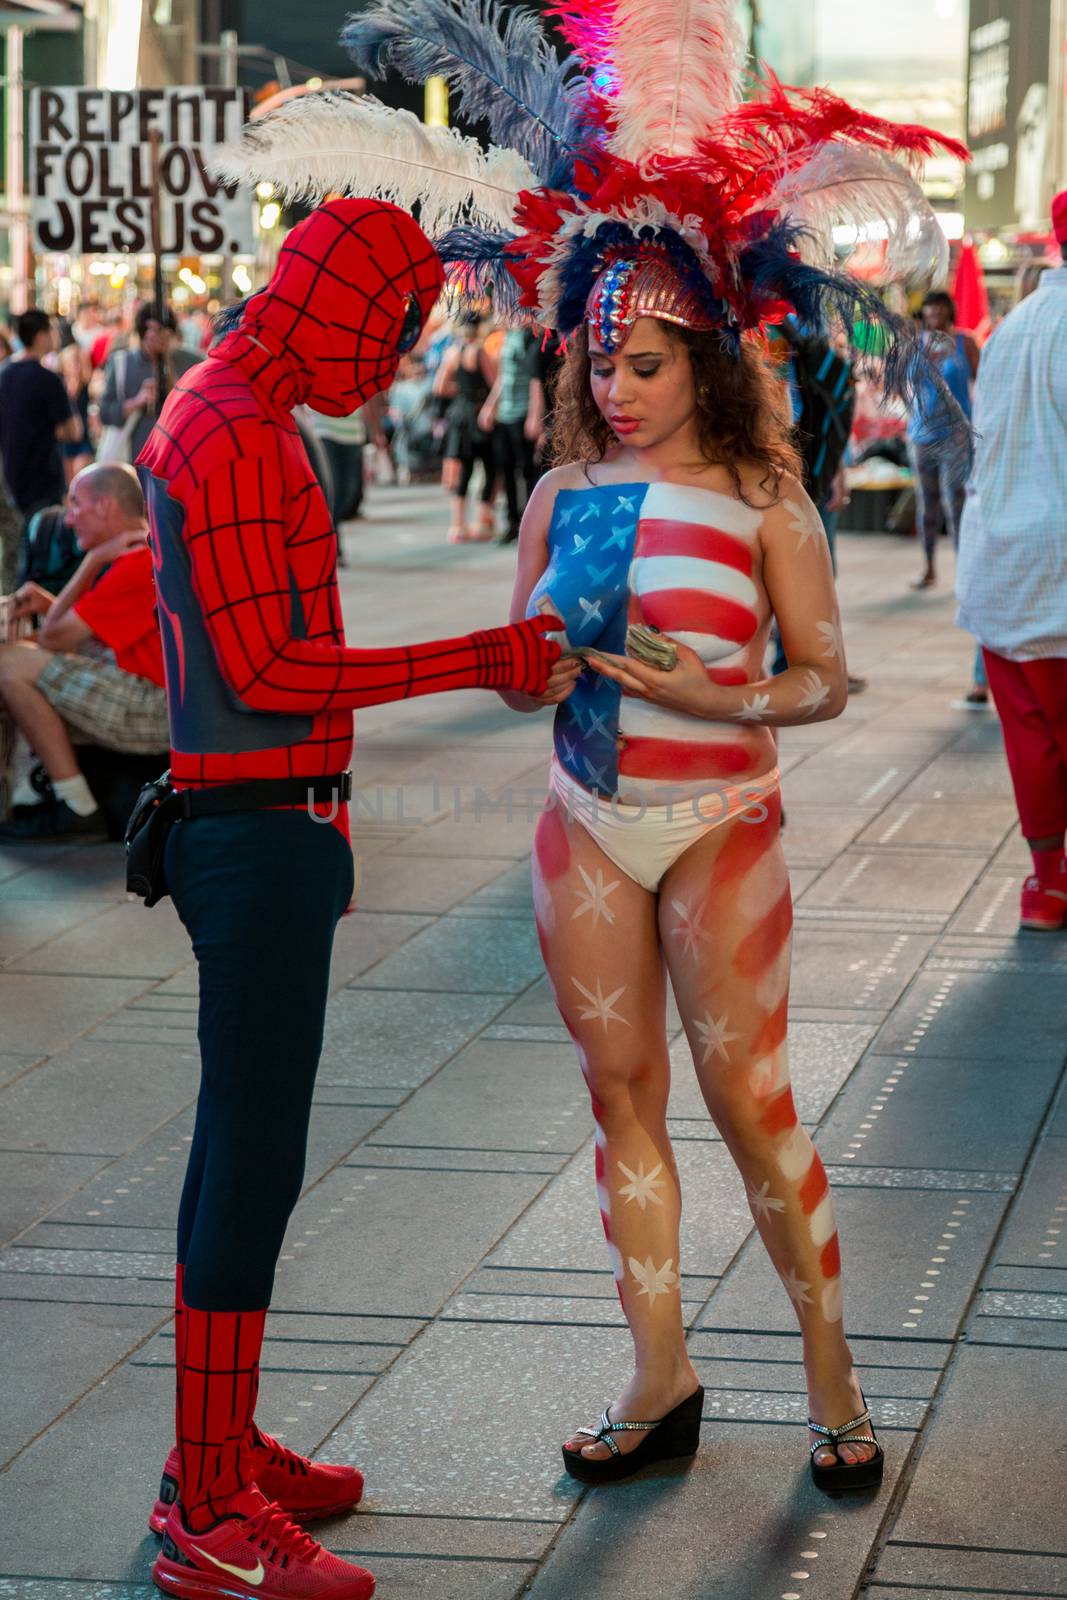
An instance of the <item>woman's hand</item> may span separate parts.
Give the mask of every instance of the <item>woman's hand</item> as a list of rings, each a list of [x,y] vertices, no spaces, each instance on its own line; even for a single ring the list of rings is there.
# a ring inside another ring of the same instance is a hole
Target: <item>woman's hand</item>
[[[588,656],[587,663],[591,669],[619,684],[623,692],[671,709],[697,716],[709,717],[714,714],[714,686],[708,677],[707,669],[694,650],[672,639],[678,654],[677,665],[670,671],[661,670],[644,663],[631,656],[620,656],[598,651]]]
[[[569,657],[560,659],[552,668],[544,694],[538,697],[532,697],[540,707],[556,705],[566,700],[572,694],[582,670],[583,662],[579,659]]]

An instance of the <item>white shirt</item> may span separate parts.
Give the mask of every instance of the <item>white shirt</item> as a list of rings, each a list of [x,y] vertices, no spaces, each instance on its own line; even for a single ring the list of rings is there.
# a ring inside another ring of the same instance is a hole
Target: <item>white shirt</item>
[[[960,530],[956,586],[957,624],[994,652],[1018,661],[1067,655],[1067,265],[1044,272],[1037,289],[1009,314],[983,350],[975,391],[976,456]]]

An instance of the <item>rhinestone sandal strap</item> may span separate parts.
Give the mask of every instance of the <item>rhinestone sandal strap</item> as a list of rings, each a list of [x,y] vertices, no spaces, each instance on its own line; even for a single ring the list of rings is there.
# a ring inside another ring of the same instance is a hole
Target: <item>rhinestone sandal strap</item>
[[[836,1440],[856,1427],[871,1420],[871,1414],[868,1407],[861,1415],[846,1423],[835,1427],[830,1427],[820,1424],[809,1418],[807,1424],[809,1429],[831,1440]]]

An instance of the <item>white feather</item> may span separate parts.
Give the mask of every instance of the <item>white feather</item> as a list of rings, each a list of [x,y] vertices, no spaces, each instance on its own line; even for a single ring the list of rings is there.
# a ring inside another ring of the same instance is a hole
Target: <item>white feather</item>
[[[616,114],[616,128],[609,140],[609,148],[620,157],[638,162],[658,152],[678,156],[691,153],[698,137],[739,100],[744,41],[735,0],[615,0],[608,26],[610,91]]]
[[[372,97],[327,92],[300,97],[247,124],[238,143],[213,151],[212,166],[224,179],[248,184],[269,180],[286,199],[320,200],[330,192],[388,199],[409,211],[418,204],[421,226],[432,236],[463,220],[498,228],[510,228],[519,189],[536,187],[538,180],[526,161],[514,151],[492,147],[484,152],[477,140],[446,128],[426,127],[409,111],[386,107]]]
[[[816,254],[829,263],[836,258],[833,227],[846,226],[857,230],[853,250],[884,243],[886,248],[881,274],[911,283],[944,283],[949,262],[948,242],[933,209],[916,181],[901,163],[880,151],[835,141],[819,145],[793,161],[768,198],[760,202],[760,209],[778,209],[807,229],[816,242]]]

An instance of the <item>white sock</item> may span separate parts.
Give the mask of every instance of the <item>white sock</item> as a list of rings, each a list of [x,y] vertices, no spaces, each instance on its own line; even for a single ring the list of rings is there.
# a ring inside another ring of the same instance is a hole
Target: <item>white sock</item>
[[[97,804],[83,775],[79,773],[75,776],[64,780],[52,780],[52,786],[58,800],[64,801],[74,813],[82,817],[90,815],[97,810]]]

